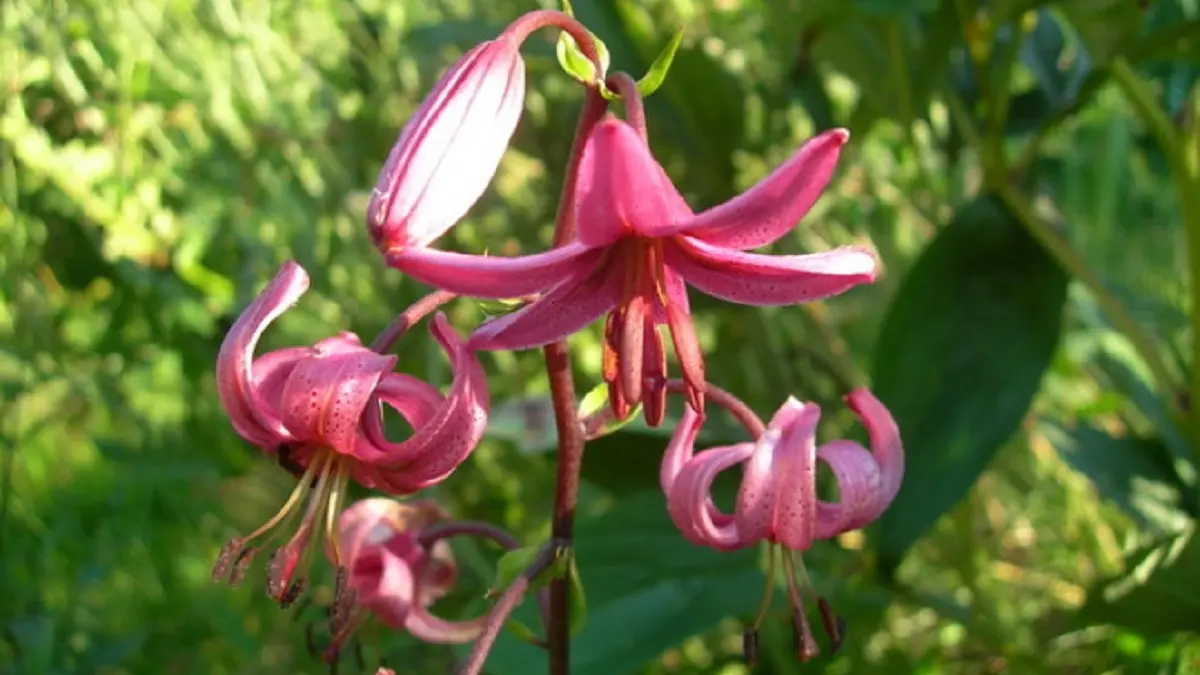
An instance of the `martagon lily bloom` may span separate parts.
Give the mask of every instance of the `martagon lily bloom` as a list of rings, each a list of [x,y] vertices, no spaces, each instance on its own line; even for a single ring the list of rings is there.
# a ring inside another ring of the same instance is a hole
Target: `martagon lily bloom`
[[[341,553],[344,570],[332,608],[332,643],[328,651],[331,657],[368,614],[374,615],[391,628],[406,631],[424,642],[448,644],[465,643],[478,636],[484,625],[484,617],[465,621],[450,621],[431,615],[428,608],[449,592],[457,582],[457,569],[448,542],[433,529],[450,518],[438,504],[429,500],[402,502],[384,498],[372,498],[357,502],[343,511],[338,519],[336,540]],[[454,530],[443,530],[452,535]]]
[[[779,240],[805,215],[829,181],[848,132],[839,129],[820,134],[751,189],[718,206],[694,214],[649,149],[646,140],[628,124],[609,115],[594,127],[582,151],[573,203],[576,238],[568,244],[546,252],[514,258],[469,255],[421,246],[398,246],[384,251],[389,265],[431,285],[461,294],[483,298],[509,298],[540,294],[539,298],[518,311],[486,321],[469,339],[469,348],[487,350],[532,348],[562,339],[606,315],[604,372],[615,414],[623,419],[638,402],[644,402],[649,424],[661,423],[664,397],[665,355],[658,325],[668,325],[688,389],[690,407],[702,411],[705,382],[703,360],[690,314],[686,284],[726,301],[752,305],[787,305],[831,296],[875,279],[878,264],[872,252],[852,246],[809,255],[767,255],[744,252]],[[646,382],[651,383],[650,396],[643,396]]]
[[[255,347],[268,325],[299,300],[310,282],[301,266],[290,260],[237,320],[222,343],[216,370],[219,397],[236,432],[244,439],[302,471],[298,486],[279,512],[251,534],[234,539],[223,548],[213,572],[216,580],[232,571],[232,582],[240,579],[252,558],[266,543],[252,543],[265,536],[268,540],[308,498],[297,527],[272,557],[268,570],[268,594],[283,605],[290,604],[303,588],[303,576],[298,577],[315,540],[323,534],[328,541],[349,480],[394,494],[409,494],[441,481],[467,458],[484,434],[490,403],[484,372],[473,354],[440,314],[431,323],[431,332],[453,363],[454,379],[445,397],[432,386],[409,375],[392,372],[398,358],[368,350],[354,333],[343,332],[308,347],[283,348],[254,358]],[[396,409],[415,431],[407,440],[397,443],[383,437],[381,403]],[[339,558],[335,541],[333,559],[337,565]]]
[[[686,410],[662,460],[660,478],[670,517],[689,542],[723,551],[736,550],[764,541],[772,545],[772,567],[776,547],[782,547],[802,658],[817,654],[800,599],[801,591],[812,592],[800,560],[792,554],[808,550],[815,540],[832,538],[851,530],[862,528],[878,518],[895,498],[903,477],[905,461],[899,431],[888,409],[866,389],[856,389],[845,398],[867,429],[871,451],[850,440],[835,440],[818,447],[815,439],[820,407],[788,398],[756,441],[710,449],[696,454],[693,446],[703,420],[691,410]],[[714,504],[710,489],[719,472],[742,464],[743,475],[733,514],[721,512]],[[817,460],[825,462],[836,479],[839,499],[836,504],[817,499]],[[824,598],[818,599],[823,620],[836,646],[842,629],[834,618]],[[765,598],[755,626],[766,608]],[[798,585],[796,578],[797,566],[802,577]]]

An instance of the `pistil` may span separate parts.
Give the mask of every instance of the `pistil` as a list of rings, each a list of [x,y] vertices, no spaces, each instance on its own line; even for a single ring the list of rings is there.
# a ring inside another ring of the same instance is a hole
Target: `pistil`
[[[297,599],[307,585],[303,576],[297,578],[297,573],[306,569],[314,548],[314,532],[323,534],[332,546],[335,564],[341,564],[333,529],[345,494],[349,473],[348,460],[322,448],[314,452],[298,483],[280,510],[261,526],[249,534],[229,541],[221,550],[213,570],[213,580],[218,581],[228,576],[230,584],[235,584],[241,581],[254,556],[282,532],[291,529],[282,525],[295,519],[300,505],[307,500],[299,524],[283,546],[273,552],[267,567],[267,594],[285,608]],[[262,544],[251,545],[259,538],[267,539]]]

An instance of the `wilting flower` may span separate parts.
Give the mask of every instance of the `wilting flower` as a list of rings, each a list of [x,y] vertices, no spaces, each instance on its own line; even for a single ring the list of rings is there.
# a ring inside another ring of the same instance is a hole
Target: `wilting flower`
[[[509,32],[471,49],[445,73],[405,127],[384,166],[368,205],[368,226],[373,241],[382,250],[427,245],[459,221],[483,193],[494,174],[516,128],[523,107],[525,87],[525,67],[519,53],[520,37]]]
[[[489,320],[472,335],[468,346],[481,349],[520,349],[552,343],[584,327],[606,314],[604,373],[617,417],[623,417],[639,401],[646,403],[647,421],[656,425],[662,418],[664,351],[657,325],[668,325],[686,382],[691,408],[701,410],[705,384],[703,362],[691,319],[685,283],[721,299],[749,305],[786,305],[830,296],[875,279],[877,259],[868,251],[853,247],[806,255],[766,255],[743,252],[777,241],[805,215],[830,179],[847,132],[838,129],[817,136],[753,188],[723,204],[694,214],[636,131],[627,124],[610,116],[595,126],[582,152],[574,201],[575,240],[552,251],[514,258],[476,256],[415,246],[386,250],[390,265],[426,283],[462,294],[485,298],[518,297],[542,292],[538,299],[516,312]],[[645,382],[654,383],[651,396],[642,399]]]
[[[454,381],[447,396],[412,376],[393,372],[397,357],[379,354],[362,345],[357,335],[345,332],[307,347],[284,348],[253,358],[254,349],[267,326],[298,300],[308,287],[309,278],[301,267],[290,260],[236,321],[223,342],[217,361],[218,394],[233,426],[242,438],[302,470],[299,484],[278,514],[257,530],[226,544],[214,569],[214,578],[221,578],[233,567],[233,581],[240,579],[252,557],[263,545],[251,546],[251,541],[272,532],[307,500],[297,528],[272,558],[268,573],[268,594],[285,606],[302,590],[303,580],[295,577],[315,534],[329,536],[349,480],[396,494],[411,493],[442,480],[469,456],[483,434],[490,405],[485,376],[477,360],[439,314],[430,329],[453,363]],[[380,404],[393,406],[415,430],[410,438],[397,444],[383,437]]]
[[[784,547],[783,559],[786,569],[800,563],[790,553],[807,551],[816,539],[828,539],[862,527],[877,519],[896,497],[904,472],[904,455],[897,427],[887,408],[865,389],[857,389],[845,398],[867,429],[871,451],[850,440],[835,440],[818,447],[815,439],[820,407],[788,398],[756,441],[714,448],[695,454],[694,443],[703,420],[691,410],[686,410],[662,460],[660,479],[671,518],[688,541],[726,552],[764,542]],[[740,464],[744,471],[733,514],[720,512],[710,494],[716,474]],[[793,572],[787,577],[805,657],[815,653],[800,599],[800,588],[812,591],[804,581],[798,589]],[[817,499],[817,459],[825,462],[836,479],[840,500],[834,504]],[[818,600],[830,634],[841,632],[823,599]]]
[[[451,621],[439,618],[429,612],[429,607],[449,592],[457,583],[457,571],[447,538],[460,535],[484,536],[508,548],[516,547],[516,542],[494,527],[479,523],[451,522],[447,513],[430,499],[402,502],[384,498],[373,498],[360,501],[349,507],[338,518],[336,543],[341,552],[342,566],[331,614],[332,640],[329,653],[334,654],[369,613],[394,629],[404,630],[423,641],[431,643],[464,643],[474,639],[483,631],[486,617],[463,621]]]

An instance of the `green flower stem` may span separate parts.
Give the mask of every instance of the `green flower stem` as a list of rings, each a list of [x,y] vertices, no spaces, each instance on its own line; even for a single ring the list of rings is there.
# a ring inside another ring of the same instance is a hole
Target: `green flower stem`
[[[1191,131],[1181,134],[1172,123],[1167,114],[1157,103],[1149,86],[1139,78],[1127,60],[1118,57],[1109,67],[1113,78],[1155,137],[1161,149],[1167,157],[1182,219],[1188,265],[1189,291],[1191,300],[1190,325],[1192,336],[1189,392],[1192,406],[1200,400],[1200,309],[1197,305],[1200,298],[1200,162],[1196,147],[1200,139],[1193,123]],[[1200,416],[1189,415],[1194,452],[1200,457]],[[1178,409],[1177,392],[1169,390],[1165,393],[1172,407]]]

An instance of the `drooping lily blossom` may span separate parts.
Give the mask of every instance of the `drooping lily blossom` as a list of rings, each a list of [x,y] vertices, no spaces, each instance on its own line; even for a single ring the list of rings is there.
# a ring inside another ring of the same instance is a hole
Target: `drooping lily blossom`
[[[777,241],[805,215],[829,181],[848,132],[839,129],[820,134],[750,190],[722,204],[694,214],[636,130],[610,115],[593,129],[582,152],[574,201],[575,240],[563,246],[543,253],[513,258],[470,255],[417,246],[385,250],[390,265],[428,284],[479,298],[500,298],[542,294],[536,301],[513,313],[489,320],[472,335],[468,346],[480,349],[521,349],[547,344],[572,334],[606,314],[604,370],[616,416],[625,417],[630,406],[644,401],[649,424],[661,422],[664,391],[658,386],[643,400],[644,383],[660,382],[665,369],[663,343],[656,326],[667,323],[688,389],[689,404],[700,411],[705,387],[703,361],[690,315],[686,283],[717,298],[748,305],[785,305],[827,297],[875,279],[877,262],[872,252],[852,246],[809,255],[767,255],[743,252]]]
[[[253,555],[265,545],[251,542],[274,532],[303,506],[298,526],[272,557],[268,570],[268,594],[285,606],[301,591],[304,579],[296,577],[315,539],[322,534],[328,539],[349,480],[395,494],[409,494],[442,480],[467,458],[483,435],[490,403],[484,372],[473,354],[440,314],[431,323],[431,332],[453,363],[454,380],[447,396],[412,376],[393,372],[397,357],[379,354],[363,346],[356,334],[344,332],[307,347],[283,348],[254,358],[255,347],[268,325],[299,300],[310,280],[300,265],[290,260],[236,321],[224,340],[217,361],[217,392],[235,430],[244,439],[302,471],[298,486],[277,515],[251,534],[227,543],[214,569],[214,578],[222,578],[232,569],[235,582],[243,574]],[[415,431],[410,438],[397,444],[383,437],[380,404],[394,407]]]
[[[384,498],[372,498],[356,502],[342,512],[337,521],[336,542],[344,572],[339,578],[331,614],[332,642],[328,651],[331,657],[369,613],[393,629],[406,631],[424,642],[447,644],[465,643],[477,637],[484,627],[484,617],[465,621],[450,621],[433,616],[428,610],[438,600],[446,595],[457,583],[457,569],[448,543],[444,538],[428,539],[432,528],[450,517],[440,506],[430,500],[402,502]]]
[[[459,221],[481,196],[495,173],[524,108],[525,68],[519,53],[519,38],[508,32],[471,49],[444,74],[402,131],[387,160],[368,204],[368,228],[373,241],[381,250],[427,245]]]
[[[782,547],[797,624],[801,655],[806,658],[816,654],[800,598],[801,590],[812,591],[803,578],[798,586],[793,566],[802,564],[792,553],[807,551],[815,540],[832,538],[851,530],[862,528],[878,518],[895,498],[903,478],[905,458],[897,426],[886,407],[866,389],[857,389],[845,398],[867,429],[871,451],[850,440],[834,440],[818,447],[815,439],[820,407],[789,398],[777,412],[757,441],[713,448],[696,454],[693,446],[702,423],[700,416],[686,409],[663,458],[659,477],[671,518],[687,541],[726,552],[765,542],[772,545],[772,563],[776,546]],[[713,480],[722,471],[741,464],[743,476],[732,515],[716,508],[711,495]],[[835,504],[817,499],[817,460],[825,462],[836,479],[839,499]],[[818,600],[823,620],[832,636],[842,632],[823,598]]]

